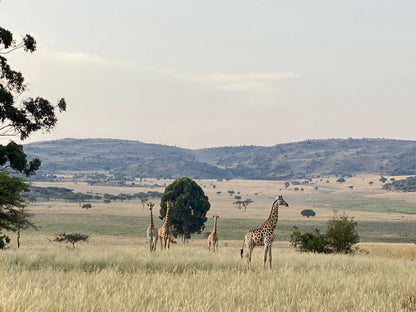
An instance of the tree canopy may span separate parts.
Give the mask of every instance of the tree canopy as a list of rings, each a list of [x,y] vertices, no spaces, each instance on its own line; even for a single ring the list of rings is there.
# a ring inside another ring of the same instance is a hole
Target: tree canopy
[[[27,89],[23,74],[12,69],[4,55],[6,55],[17,49],[23,48],[24,51],[32,53],[36,50],[36,40],[30,35],[26,35],[18,43],[14,38],[12,32],[0,26],[0,136],[7,137],[17,137],[21,140],[27,139],[33,132],[40,131],[49,131],[55,127],[57,122],[56,111],[62,112],[66,110],[66,104],[65,99],[61,98],[56,105],[52,105],[49,101],[41,97],[20,99]],[[23,173],[28,176],[34,173],[40,166],[40,160],[36,159],[28,162],[22,146],[11,141],[7,146],[0,145],[0,166],[5,170],[10,169]]]
[[[23,99],[23,95],[27,88],[23,74],[18,71],[13,70],[5,56],[14,51],[21,48],[26,52],[33,53],[36,49],[36,40],[30,35],[26,35],[19,41],[15,40],[12,32],[0,26],[0,137],[12,138],[17,137],[22,141],[28,138],[33,132],[42,131],[49,131],[57,125],[56,111],[62,112],[66,110],[66,102],[62,97],[56,105],[52,105],[49,101],[41,97]],[[10,140],[7,145],[0,145],[0,231],[4,229],[18,232],[18,238],[21,230],[32,224],[28,220],[29,215],[24,210],[26,203],[21,195],[29,190],[28,186],[22,178],[12,176],[8,173],[16,173],[28,176],[33,175],[42,163],[38,158],[28,161],[22,146]],[[0,245],[4,246],[10,239],[5,235],[0,235]]]
[[[161,199],[160,218],[162,219],[166,216],[167,201],[171,201],[172,205],[170,213],[170,223],[172,227],[172,233],[176,238],[178,235],[182,236],[183,241],[191,236],[192,233],[196,233],[200,234],[205,227],[205,222],[207,221],[206,214],[210,208],[210,204],[208,198],[204,193],[201,187],[196,182],[191,179],[186,177],[183,177],[176,180],[166,187],[165,191]]]

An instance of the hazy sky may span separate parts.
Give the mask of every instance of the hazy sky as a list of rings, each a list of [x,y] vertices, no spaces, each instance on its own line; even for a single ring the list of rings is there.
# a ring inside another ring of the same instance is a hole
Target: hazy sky
[[[66,138],[119,138],[191,148],[248,145],[271,145],[308,139],[374,137],[416,140],[416,0],[309,1],[244,1],[212,1],[66,0],[1,0],[0,5],[0,26],[10,30],[17,38],[29,32],[38,41],[38,50],[32,55],[20,51],[7,55],[9,62],[24,74],[30,89],[24,96],[42,96],[54,102],[63,97],[68,101],[68,111],[60,116],[57,128],[49,134],[35,134],[26,142]]]

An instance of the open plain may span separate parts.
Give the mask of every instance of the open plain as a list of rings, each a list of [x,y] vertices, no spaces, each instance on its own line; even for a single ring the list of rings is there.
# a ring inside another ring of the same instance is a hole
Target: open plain
[[[146,241],[145,230],[149,222],[148,210],[140,201],[92,202],[92,209],[81,209],[80,204],[60,201],[36,202],[29,206],[39,231],[27,230],[22,233],[22,248],[16,249],[15,233],[9,233],[13,240],[10,248],[0,253],[0,270],[3,277],[0,283],[0,311],[259,311],[414,311],[416,307],[416,244],[416,193],[393,193],[382,190],[382,183],[377,176],[362,175],[350,178],[340,184],[335,177],[296,182],[285,187],[285,181],[197,180],[208,197],[211,205],[205,230],[184,244],[177,242],[167,250],[150,253]],[[361,240],[360,251],[352,255],[330,255],[299,253],[290,246],[288,238],[294,224],[307,231],[316,226],[324,229],[328,219],[341,212],[355,218]],[[290,205],[280,209],[273,254],[273,270],[262,268],[262,251],[257,247],[253,253],[252,271],[247,272],[245,259],[241,259],[239,254],[244,234],[248,229],[258,227],[268,216],[274,198],[281,193]],[[77,192],[121,194],[151,190],[162,192],[171,181],[167,180],[145,179],[131,186],[115,187],[89,185],[83,182],[64,181],[57,183],[36,182],[36,186],[54,186],[70,188]],[[51,241],[57,232],[78,232],[90,235],[90,242],[77,244],[75,248]],[[208,253],[205,236],[212,229],[212,214],[218,214],[219,253]],[[235,194],[252,201],[245,210],[233,204]],[[307,218],[301,215],[303,209],[314,209],[316,217]],[[155,209],[155,226],[162,225]]]

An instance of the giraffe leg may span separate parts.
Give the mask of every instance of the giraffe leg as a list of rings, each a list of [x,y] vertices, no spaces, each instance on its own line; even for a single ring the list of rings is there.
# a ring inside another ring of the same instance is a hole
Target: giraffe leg
[[[271,270],[272,268],[272,249],[270,245],[269,252],[269,264]]]
[[[170,237],[169,237],[165,240],[167,240],[167,248],[170,249]]]
[[[210,253],[211,244],[210,240],[209,242],[208,240],[208,249]]]
[[[246,256],[247,256],[247,265],[249,271],[251,267],[251,261],[252,251],[254,247],[250,246],[248,248],[248,252]]]
[[[265,244],[264,251],[263,266],[264,269],[265,267],[265,266],[267,259],[267,255],[269,247],[266,245]]]

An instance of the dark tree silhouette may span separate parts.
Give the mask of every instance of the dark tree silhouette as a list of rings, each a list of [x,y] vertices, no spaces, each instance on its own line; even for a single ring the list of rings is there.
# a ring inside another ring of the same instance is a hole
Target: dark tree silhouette
[[[190,238],[192,233],[196,233],[200,234],[205,227],[205,222],[207,221],[206,214],[210,208],[210,204],[207,197],[200,186],[194,181],[186,177],[175,179],[173,183],[167,186],[161,200],[160,219],[162,219],[166,216],[167,201],[171,201],[172,205],[170,213],[170,223],[172,227],[172,233],[174,237],[181,236],[183,243],[186,238]]]

